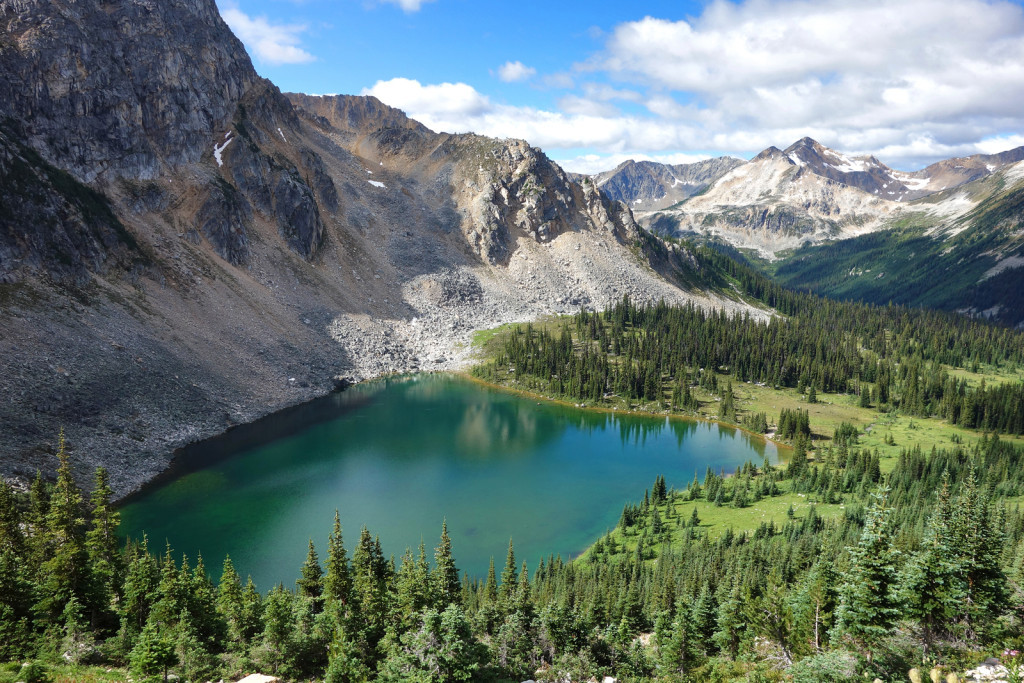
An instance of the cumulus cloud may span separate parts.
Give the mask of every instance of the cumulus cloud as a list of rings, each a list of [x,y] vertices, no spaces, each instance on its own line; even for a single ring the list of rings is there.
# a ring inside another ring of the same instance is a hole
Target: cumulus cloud
[[[1024,122],[1018,94],[1024,90],[1024,13],[1018,4],[977,0],[912,0],[896,3],[873,0],[854,4],[839,0],[752,0],[739,4],[718,0],[693,21],[671,21],[649,17],[617,26],[602,51],[582,66],[582,70],[603,72],[623,82],[646,85],[655,95],[646,103],[651,113],[665,120],[694,115],[709,134],[746,130],[759,140],[767,132],[781,145],[789,141],[777,135],[788,130],[817,131],[827,144],[866,144],[852,151],[905,150],[904,160],[923,159],[979,141],[979,133],[996,134],[1007,126],[1019,130]],[[674,102],[666,93],[684,93],[697,104],[690,111]]]
[[[227,24],[257,60],[273,65],[298,64],[315,61],[315,57],[300,47],[302,34],[307,30],[307,26],[302,24],[273,24],[264,16],[250,17],[232,3],[227,5],[221,9],[221,15]]]
[[[536,69],[525,65],[519,61],[509,61],[498,68],[497,73],[498,78],[505,82],[515,82],[524,81],[529,79],[536,74]]]
[[[1005,150],[1023,142],[1024,113],[1019,96],[1024,90],[1024,8],[1004,0],[865,0],[856,4],[840,0],[716,0],[696,19],[677,21],[649,17],[619,25],[604,36],[603,48],[569,73],[538,76],[538,83],[561,90],[553,110],[514,106],[495,102],[465,83],[424,84],[402,78],[379,82],[367,91],[438,130],[478,132],[501,137],[521,137],[556,154],[560,150],[595,151],[598,162],[585,155],[565,160],[580,170],[594,163],[669,154],[684,150],[715,150],[747,157],[770,145],[785,146],[806,135],[849,153],[872,153],[897,168],[915,169],[940,158]],[[537,75],[519,62],[508,62],[510,78]]]
[[[363,90],[361,94],[375,96],[386,104],[401,109],[429,127],[452,132],[469,132],[468,122],[475,120],[494,108],[489,99],[465,83],[447,83],[424,85],[417,80],[402,78],[396,78],[386,81],[378,81],[373,87]]]

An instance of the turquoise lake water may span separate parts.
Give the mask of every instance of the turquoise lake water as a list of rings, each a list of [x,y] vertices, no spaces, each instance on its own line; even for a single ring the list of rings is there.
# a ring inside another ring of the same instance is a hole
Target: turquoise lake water
[[[485,576],[492,555],[500,571],[510,538],[514,541],[518,561],[526,560],[532,572],[540,558],[559,553],[565,560],[576,555],[618,522],[624,502],[639,501],[659,473],[679,489],[708,467],[729,472],[746,461],[777,460],[776,446],[741,431],[709,423],[601,413],[532,400],[447,375],[421,375],[370,382],[247,425],[181,452],[171,473],[122,506],[122,535],[148,535],[151,550],[161,552],[165,540],[193,561],[199,552],[215,578],[227,553],[241,575],[250,574],[262,592],[279,582],[293,587],[312,537],[323,560],[336,508],[340,513],[346,547],[351,553],[362,526],[379,535],[385,552],[399,558],[407,546],[415,549],[423,539],[431,556],[446,518],[457,566],[472,576]]]

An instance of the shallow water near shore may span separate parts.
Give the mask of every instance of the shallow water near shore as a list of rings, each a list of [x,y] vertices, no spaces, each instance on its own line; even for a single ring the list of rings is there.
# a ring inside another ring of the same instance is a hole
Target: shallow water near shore
[[[446,518],[459,571],[484,577],[492,555],[500,571],[511,537],[519,562],[526,560],[532,572],[540,558],[560,553],[564,560],[576,555],[617,523],[624,503],[639,501],[659,473],[679,489],[707,469],[730,472],[746,461],[778,460],[776,445],[738,430],[710,423],[589,411],[514,395],[450,375],[419,375],[368,382],[232,431],[179,453],[173,471],[122,506],[122,536],[148,536],[151,551],[161,552],[166,541],[193,563],[200,552],[213,577],[219,577],[223,556],[230,555],[240,575],[250,574],[262,592],[279,583],[293,587],[312,538],[323,561],[336,508],[340,514],[346,547],[351,553],[363,525],[380,538],[385,552],[399,557],[408,546],[415,549],[423,539],[430,558]]]

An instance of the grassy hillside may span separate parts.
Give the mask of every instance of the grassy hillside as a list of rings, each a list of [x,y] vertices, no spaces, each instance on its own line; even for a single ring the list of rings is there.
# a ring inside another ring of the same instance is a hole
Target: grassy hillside
[[[1024,322],[1024,268],[1009,268],[996,272],[999,260],[1024,254],[1024,185],[1007,190],[997,187],[973,210],[947,229],[936,230],[937,218],[925,213],[910,213],[890,229],[843,241],[796,250],[773,268],[775,278],[784,285],[835,298],[883,304],[889,302],[947,310],[980,313],[1005,324],[1018,325]],[[926,208],[928,203],[919,203],[916,208]]]

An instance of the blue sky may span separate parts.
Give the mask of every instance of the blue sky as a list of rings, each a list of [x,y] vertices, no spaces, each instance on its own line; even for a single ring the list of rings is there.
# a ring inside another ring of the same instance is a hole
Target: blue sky
[[[626,158],[648,158],[676,163],[725,154],[748,157],[770,145],[785,147],[806,134],[848,153],[870,153],[898,168],[910,170],[942,158],[1007,149],[1024,144],[1024,14],[1020,2],[973,0],[923,0],[842,2],[838,0],[750,0],[743,2],[492,2],[463,0],[217,0],[223,16],[245,44],[258,71],[287,92],[373,94],[437,130],[526,138],[571,170],[590,172],[610,168]]]

